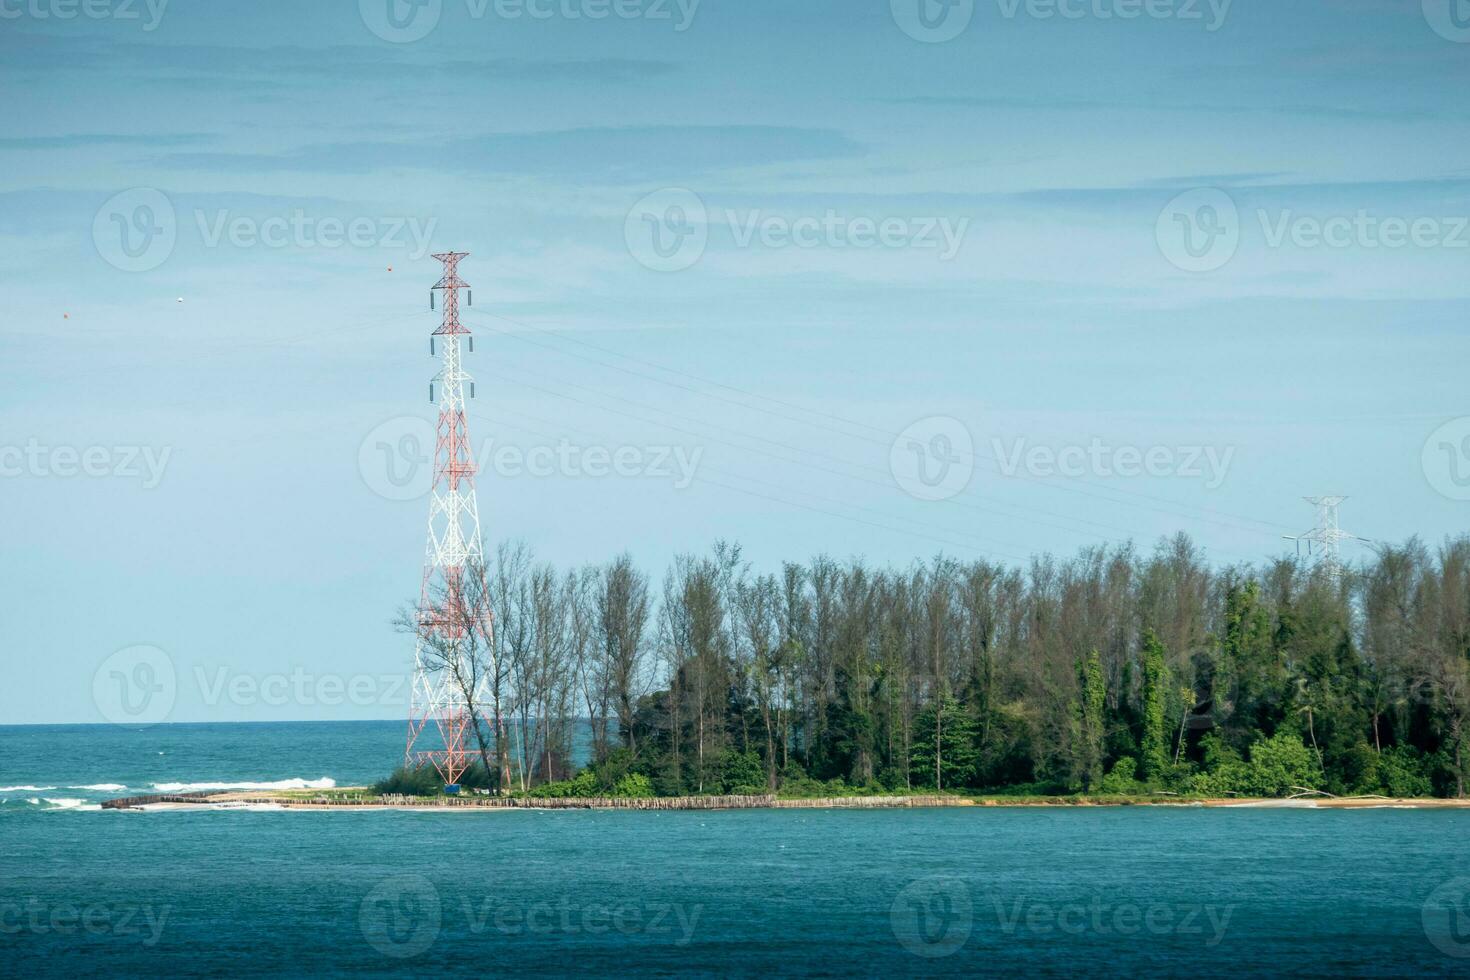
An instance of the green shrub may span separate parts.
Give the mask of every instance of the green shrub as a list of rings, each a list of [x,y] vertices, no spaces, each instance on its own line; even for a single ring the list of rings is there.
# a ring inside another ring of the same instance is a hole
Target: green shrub
[[[1294,787],[1321,788],[1324,777],[1316,755],[1294,732],[1282,731],[1268,739],[1257,740],[1250,748],[1248,761],[1227,758],[1218,764],[1214,770],[1196,774],[1187,781],[1187,788],[1196,794],[1208,796],[1239,795],[1261,797],[1285,797],[1299,791]]]
[[[1253,794],[1264,796],[1287,796],[1296,791],[1294,787],[1321,788],[1322,774],[1316,754],[1295,735],[1288,732],[1278,732],[1273,738],[1258,741],[1251,746],[1249,769],[1251,776]]]
[[[886,766],[881,769],[877,776],[877,783],[884,791],[892,792],[907,788],[907,783],[904,772],[895,766]]]
[[[589,768],[581,771],[573,779],[546,783],[532,788],[525,794],[530,797],[543,798],[586,798],[604,795],[593,770]]]
[[[1149,787],[1135,778],[1138,763],[1131,757],[1123,757],[1116,761],[1111,769],[1105,774],[1100,783],[1099,792],[1104,795],[1145,795]]]
[[[734,794],[740,792],[742,787],[757,786],[761,788],[755,792],[764,793],[767,782],[765,767],[759,756],[752,752],[739,753],[735,752],[727,752],[724,757],[721,768],[720,788],[725,794]]]
[[[394,770],[390,776],[370,787],[372,793],[384,795],[434,796],[442,792],[444,784],[438,772],[431,766],[408,767],[404,766]]]
[[[654,796],[654,789],[652,780],[647,776],[641,773],[629,772],[617,781],[612,793],[613,796],[627,798],[650,798]]]
[[[1432,796],[1433,790],[1429,761],[1410,746],[1396,746],[1383,751],[1378,757],[1373,773],[1376,792],[1389,796],[1403,798]]]

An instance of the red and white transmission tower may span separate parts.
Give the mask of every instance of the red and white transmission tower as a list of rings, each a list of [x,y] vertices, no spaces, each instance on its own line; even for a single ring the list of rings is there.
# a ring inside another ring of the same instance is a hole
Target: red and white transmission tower
[[[458,290],[469,286],[457,276],[457,264],[468,253],[446,252],[432,256],[444,264],[444,273],[429,295],[432,309],[434,289],[442,294],[443,320],[430,339],[431,354],[438,345],[443,368],[430,385],[431,400],[438,390],[439,413],[425,561],[419,607],[415,663],[405,761],[410,766],[432,763],[447,785],[455,787],[468,765],[465,742],[473,720],[466,686],[477,704],[486,678],[476,676],[470,653],[479,642],[493,663],[493,619],[485,577],[483,549],[474,480],[476,468],[468,435],[464,396],[467,383],[473,393],[473,382],[461,367],[461,338],[471,334],[459,321]],[[432,720],[439,739],[424,736]]]

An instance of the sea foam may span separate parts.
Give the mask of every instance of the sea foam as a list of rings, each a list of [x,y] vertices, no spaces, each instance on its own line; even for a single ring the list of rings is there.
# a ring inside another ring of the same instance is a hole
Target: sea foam
[[[295,778],[269,782],[236,781],[229,782],[157,783],[152,788],[161,793],[173,793],[241,790],[247,791],[317,789],[330,789],[336,786],[336,781],[328,776],[313,780]]]

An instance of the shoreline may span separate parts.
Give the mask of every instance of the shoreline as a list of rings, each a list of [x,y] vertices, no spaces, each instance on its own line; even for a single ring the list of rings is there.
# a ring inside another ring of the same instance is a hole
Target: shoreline
[[[475,796],[426,798],[401,796],[284,796],[266,792],[212,792],[184,794],[160,794],[103,801],[102,809],[141,811],[193,809],[226,810],[265,809],[330,811],[334,810],[495,811],[568,809],[572,810],[693,811],[749,809],[906,809],[953,807],[987,808],[1146,807],[1190,807],[1270,809],[1470,809],[1470,799],[1356,797],[1163,799],[1157,798],[1120,799],[967,797],[926,795],[785,799],[769,796],[711,796],[644,798],[510,798]],[[346,786],[345,793],[359,788]]]

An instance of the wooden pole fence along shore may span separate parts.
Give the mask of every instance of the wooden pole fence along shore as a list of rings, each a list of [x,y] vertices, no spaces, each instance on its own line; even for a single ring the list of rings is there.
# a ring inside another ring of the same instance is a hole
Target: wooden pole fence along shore
[[[208,802],[209,798],[218,794],[211,792],[186,792],[188,793],[158,794],[108,800],[101,803],[102,809],[128,809],[146,804],[169,803],[197,803]]]
[[[843,797],[806,799],[780,799],[770,795],[693,796],[654,798],[597,797],[573,798],[496,797],[488,796],[452,797],[420,797],[392,794],[380,795],[297,797],[253,796],[246,798],[221,799],[218,793],[189,793],[131,797],[105,801],[101,806],[106,809],[130,809],[152,804],[224,804],[329,807],[379,806],[425,808],[548,809],[621,809],[645,811],[668,810],[708,810],[776,808],[896,808],[976,805],[972,799],[939,795],[919,796]]]

